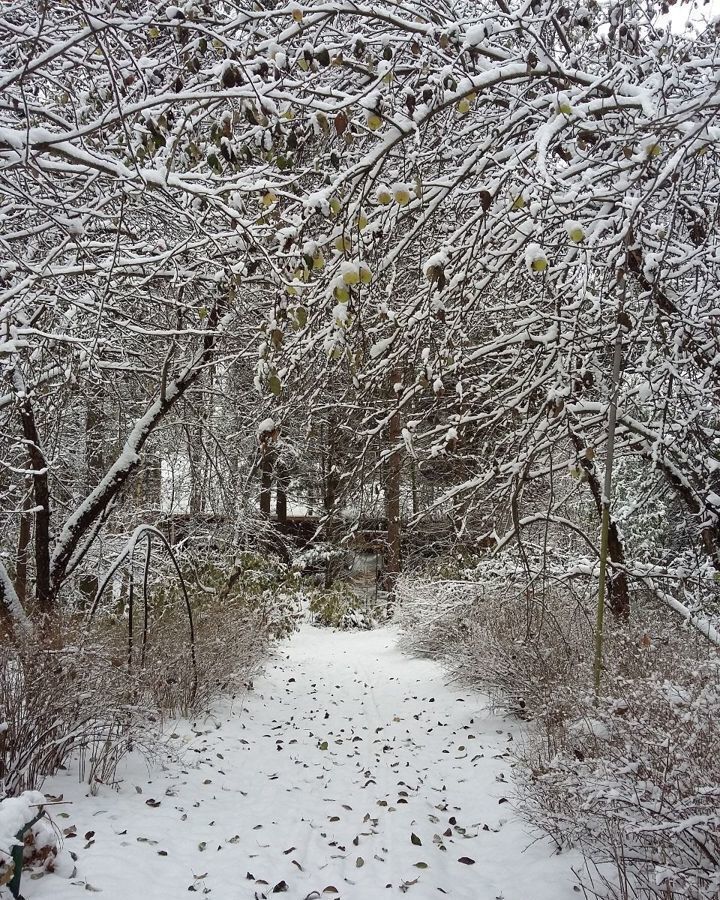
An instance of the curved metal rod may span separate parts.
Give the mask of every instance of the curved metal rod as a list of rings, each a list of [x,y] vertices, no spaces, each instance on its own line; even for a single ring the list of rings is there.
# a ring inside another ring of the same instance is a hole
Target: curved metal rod
[[[140,525],[135,530],[127,543],[118,555],[99,586],[95,597],[86,618],[86,626],[91,621],[95,614],[101,598],[112,578],[129,556],[131,561],[129,611],[129,634],[128,638],[129,654],[132,653],[132,634],[133,590],[134,584],[132,562],[138,541],[143,535],[147,535],[149,543],[154,536],[158,538],[167,551],[177,575],[182,589],[189,624],[189,640],[193,678],[190,701],[193,702],[197,694],[198,679],[195,630],[191,605],[184,578],[172,548],[167,538],[159,529],[149,525]],[[145,572],[145,589],[147,586],[147,572],[149,565],[149,547]],[[145,625],[147,628],[147,591],[145,590],[146,607],[145,612]]]

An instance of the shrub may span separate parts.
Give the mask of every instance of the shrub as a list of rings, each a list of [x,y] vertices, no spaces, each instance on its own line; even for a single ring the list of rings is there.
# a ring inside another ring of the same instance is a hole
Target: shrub
[[[310,619],[317,626],[343,629],[371,629],[384,617],[381,609],[367,599],[362,597],[346,584],[337,581],[331,588],[311,590],[308,594],[308,607]]]
[[[292,565],[294,571],[305,576],[313,576],[321,582],[326,588],[330,588],[335,580],[341,575],[346,563],[347,552],[343,549],[324,543],[314,545],[299,552],[294,557]]]
[[[6,645],[0,648],[0,722],[5,723],[0,738],[0,796],[17,794],[22,791],[41,787],[44,779],[66,764],[71,755],[78,755],[81,773],[91,784],[112,782],[117,764],[132,746],[128,738],[131,734],[135,746],[151,750],[155,743],[156,729],[149,710],[138,702],[135,686],[115,654],[113,645],[95,640],[91,650],[69,641],[57,648],[34,645]],[[68,624],[63,623],[64,635],[68,638]]]
[[[181,572],[181,579],[168,556],[157,557],[152,568],[139,578],[136,565],[133,610],[133,645],[131,661],[140,697],[160,714],[188,715],[209,708],[220,693],[235,693],[250,681],[273,640],[287,635],[295,629],[302,613],[296,595],[301,577],[276,559],[245,551],[235,557],[217,552],[210,558],[207,547],[189,544],[173,549]],[[110,588],[105,592],[95,627],[110,633],[119,653],[128,659],[129,587],[117,577],[114,601]],[[192,621],[191,632],[188,602]]]
[[[295,593],[285,593],[267,588],[258,593],[231,592],[228,596],[206,596],[193,604],[197,672],[193,670],[186,620],[179,605],[165,598],[163,603],[153,604],[149,616],[148,638],[143,668],[137,674],[139,688],[149,704],[161,713],[189,715],[199,710],[206,711],[221,694],[233,695],[248,684],[266,657],[272,642],[295,629],[302,613]]]
[[[147,591],[135,589],[132,648],[128,641],[127,581],[118,580],[115,597],[110,589],[89,626],[82,611],[54,619],[46,643],[3,643],[0,655],[0,797],[42,787],[43,780],[76,757],[81,777],[93,784],[114,782],[117,764],[130,749],[153,754],[164,716],[206,711],[220,694],[244,689],[261,663],[272,640],[294,629],[302,611],[294,594],[275,590],[289,578],[286,567],[247,553],[239,559],[239,574],[228,589],[230,568],[187,554],[181,560],[193,618],[194,644],[190,642],[189,620],[177,574],[159,560],[147,578]]]
[[[582,847],[589,862],[582,886],[588,896],[710,900],[720,892],[720,691],[720,656],[703,638],[672,621],[645,600],[635,612],[632,625],[607,634],[602,697],[597,701],[592,692],[592,617],[583,600],[582,578],[533,596],[520,569],[510,559],[499,558],[480,568],[477,583],[402,581],[397,617],[406,647],[442,660],[456,677],[488,690],[497,703],[532,721],[519,756],[525,776],[519,783],[519,805],[530,821],[552,835],[558,844]]]

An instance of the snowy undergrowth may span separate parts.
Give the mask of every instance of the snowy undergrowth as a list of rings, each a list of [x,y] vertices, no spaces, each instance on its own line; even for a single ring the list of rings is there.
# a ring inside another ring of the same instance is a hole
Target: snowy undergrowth
[[[73,754],[77,755],[82,776],[91,782],[112,781],[114,770],[127,749],[128,737],[132,736],[138,747],[152,747],[155,730],[149,708],[139,701],[132,680],[128,679],[118,659],[108,646],[97,641],[90,648],[69,644],[59,647],[31,645],[4,645],[0,650],[0,721],[4,726],[0,739],[0,798],[16,795],[25,790],[41,788],[45,778],[64,766]]]
[[[556,853],[550,841],[535,841],[509,801],[515,771],[511,751],[519,737],[518,729],[495,715],[482,694],[448,685],[440,666],[399,653],[395,630],[333,631],[305,625],[281,644],[252,689],[232,702],[218,703],[212,716],[175,721],[167,736],[172,757],[150,767],[135,753],[123,760],[117,791],[102,785],[94,795],[70,771],[58,773],[45,788],[64,803],[50,812],[63,831],[65,849],[75,852],[77,871],[69,878],[26,875],[22,891],[29,900],[75,900],[97,891],[106,898],[145,897],[169,900],[200,894],[221,900],[270,900],[278,894],[292,900],[401,900],[504,898],[508,900],[570,900],[574,896],[571,866],[580,862],[578,853]]]
[[[499,705],[533,721],[520,756],[526,776],[521,782],[520,801],[527,817],[553,836],[559,845],[580,847],[586,855],[587,868],[580,878],[587,896],[673,900],[717,898],[720,885],[720,709],[718,652],[701,638],[651,608],[636,610],[632,625],[608,633],[602,695],[597,703],[592,691],[592,618],[578,597],[557,593],[528,605],[526,591],[514,593],[511,580],[486,577],[479,583],[405,581],[401,586],[402,602],[398,616],[407,648],[442,660],[458,678],[489,690]]]
[[[118,764],[130,747],[153,755],[166,718],[204,714],[219,700],[241,692],[268,656],[273,642],[293,632],[304,618],[332,627],[370,628],[376,617],[346,583],[337,582],[329,589],[321,589],[278,560],[255,553],[227,554],[210,559],[204,548],[187,545],[178,556],[192,612],[192,626],[186,610],[183,586],[165,559],[154,566],[148,578],[147,605],[145,591],[136,591],[131,650],[129,646],[129,605],[118,592],[107,591],[96,617],[88,625],[84,613],[68,614],[53,620],[51,642],[7,642],[0,647],[0,798],[42,786],[44,780],[77,756],[81,776],[93,785],[113,783]]]
[[[153,755],[165,718],[208,711],[218,697],[235,693],[251,679],[265,658],[275,637],[293,627],[278,612],[276,599],[239,593],[209,597],[193,603],[192,641],[187,616],[171,595],[155,595],[147,613],[147,632],[143,627],[143,610],[136,613],[131,651],[128,642],[128,614],[106,608],[88,627],[83,616],[58,617],[52,624],[52,641],[5,642],[0,651],[0,798],[42,786],[44,780],[77,756],[81,777],[93,785],[114,783],[116,766],[130,748]]]

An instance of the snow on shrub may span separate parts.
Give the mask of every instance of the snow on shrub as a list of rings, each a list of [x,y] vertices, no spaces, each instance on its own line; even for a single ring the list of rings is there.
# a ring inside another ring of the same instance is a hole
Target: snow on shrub
[[[17,796],[0,799],[0,887],[9,884],[15,875],[16,859],[13,855],[17,848],[22,847],[22,867],[34,869],[32,877],[36,879],[47,873],[52,872],[71,878],[75,872],[73,859],[69,851],[62,849],[59,844],[57,831],[46,812],[46,798],[39,791],[26,791]]]
[[[592,618],[586,605],[588,578],[577,577],[564,584],[557,580],[542,593],[529,590],[525,573],[509,553],[479,564],[470,581],[402,580],[397,618],[406,648],[443,660],[455,676],[489,691],[499,705],[532,721],[519,754],[519,806],[534,825],[551,834],[560,846],[579,846],[587,857],[587,870],[580,878],[587,897],[717,900],[720,888],[720,655],[698,634],[669,619],[646,598],[635,611],[632,624],[607,634],[602,696],[597,701],[592,691]]]

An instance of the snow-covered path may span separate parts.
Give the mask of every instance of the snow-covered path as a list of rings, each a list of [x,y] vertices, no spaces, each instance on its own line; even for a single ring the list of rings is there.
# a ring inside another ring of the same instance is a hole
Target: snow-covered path
[[[138,759],[126,769],[120,793],[106,789],[94,798],[69,774],[55,778],[44,789],[75,800],[60,824],[75,824],[78,835],[66,843],[80,855],[75,879],[50,876],[23,883],[27,900],[70,900],[95,889],[116,900],[177,900],[191,891],[226,900],[249,900],[283,892],[293,900],[370,900],[407,894],[420,900],[445,895],[462,900],[564,900],[573,896],[572,855],[554,856],[550,842],[535,842],[512,813],[511,752],[517,732],[487,711],[481,695],[446,688],[438,666],[400,654],[391,628],[368,633],[336,633],[305,627],[286,644],[240,707],[185,731],[188,739],[182,764],[171,763],[150,772]]]

